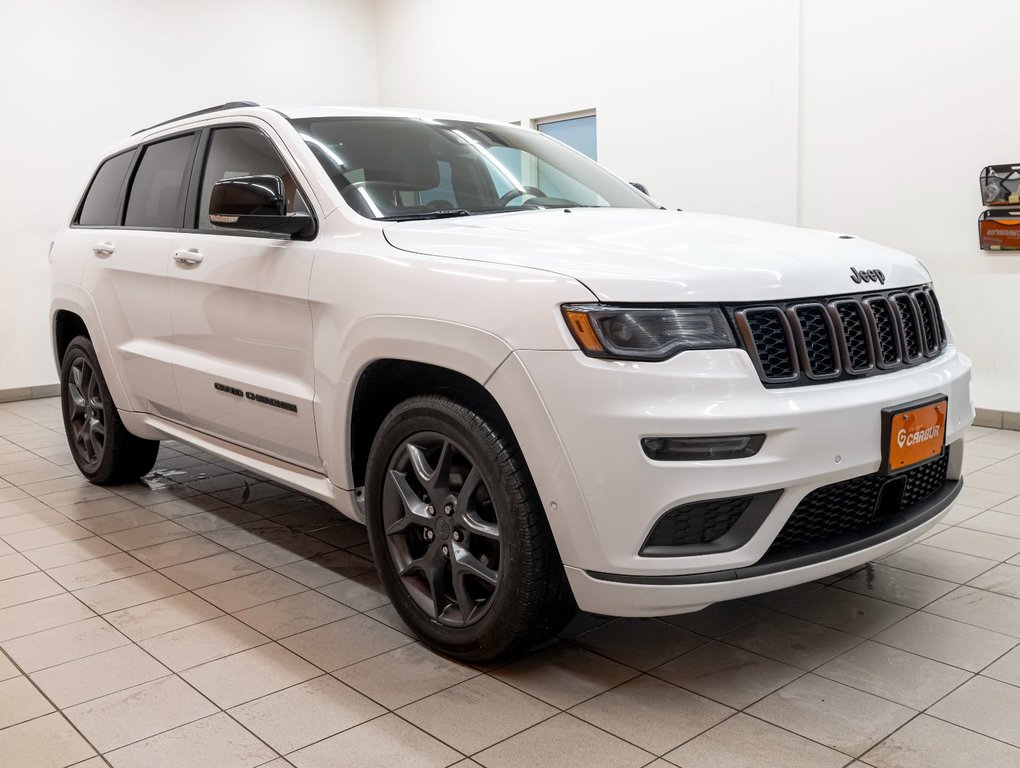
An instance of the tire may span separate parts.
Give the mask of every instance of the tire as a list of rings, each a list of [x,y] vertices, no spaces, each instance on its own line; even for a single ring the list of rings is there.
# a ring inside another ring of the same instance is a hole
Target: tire
[[[72,455],[82,475],[96,485],[112,485],[136,481],[151,470],[155,463],[160,442],[140,438],[129,433],[122,423],[107,386],[90,339],[79,335],[68,346],[62,361],[60,376],[61,402],[66,435]]]
[[[367,530],[380,579],[400,617],[422,640],[448,656],[471,662],[491,661],[547,639],[561,629],[577,610],[536,489],[514,438],[465,405],[439,394],[413,397],[397,406],[380,425],[369,456],[366,481]]]

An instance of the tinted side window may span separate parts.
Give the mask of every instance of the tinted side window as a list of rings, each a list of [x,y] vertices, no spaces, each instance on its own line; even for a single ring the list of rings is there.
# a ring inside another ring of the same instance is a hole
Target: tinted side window
[[[94,176],[83,204],[77,223],[84,226],[115,226],[119,224],[118,198],[133,155],[133,150],[120,154],[105,161]]]
[[[175,228],[179,226],[178,211],[186,169],[191,158],[193,135],[186,135],[146,146],[131,186],[124,226],[133,227]]]
[[[270,139],[256,128],[232,127],[212,131],[203,171],[197,225],[198,229],[224,231],[209,222],[209,205],[213,185],[220,180],[255,175],[272,175],[282,177],[287,201],[287,212],[308,212],[308,208],[301,196],[296,182],[281,159]]]

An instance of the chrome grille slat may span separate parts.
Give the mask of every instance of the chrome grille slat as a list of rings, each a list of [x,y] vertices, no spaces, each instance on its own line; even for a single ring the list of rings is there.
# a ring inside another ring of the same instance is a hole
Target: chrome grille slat
[[[939,355],[947,346],[945,327],[936,296],[930,286],[916,286],[879,293],[841,296],[786,302],[770,305],[732,308],[733,317],[762,381],[769,386],[790,386],[879,374],[918,364]]]

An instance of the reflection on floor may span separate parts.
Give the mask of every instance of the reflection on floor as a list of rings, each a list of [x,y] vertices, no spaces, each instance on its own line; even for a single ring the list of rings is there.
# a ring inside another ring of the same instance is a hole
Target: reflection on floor
[[[923,540],[853,574],[663,620],[614,620],[580,615],[557,642],[496,667],[476,668],[447,661],[413,641],[379,590],[363,530],[326,507],[181,444],[165,443],[155,472],[145,484],[108,489],[88,486],[75,471],[64,441],[56,399],[0,404],[0,764],[10,766],[285,768],[489,766],[709,768],[873,765],[882,768],[978,765],[1020,766],[1020,461],[1020,433],[973,428],[967,446],[968,487],[948,518]]]

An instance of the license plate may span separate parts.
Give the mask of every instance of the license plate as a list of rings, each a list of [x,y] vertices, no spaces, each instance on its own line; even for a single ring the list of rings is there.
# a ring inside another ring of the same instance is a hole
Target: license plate
[[[935,400],[883,410],[883,470],[888,474],[909,468],[942,455],[945,443],[945,429],[948,406],[947,398],[941,397]]]

